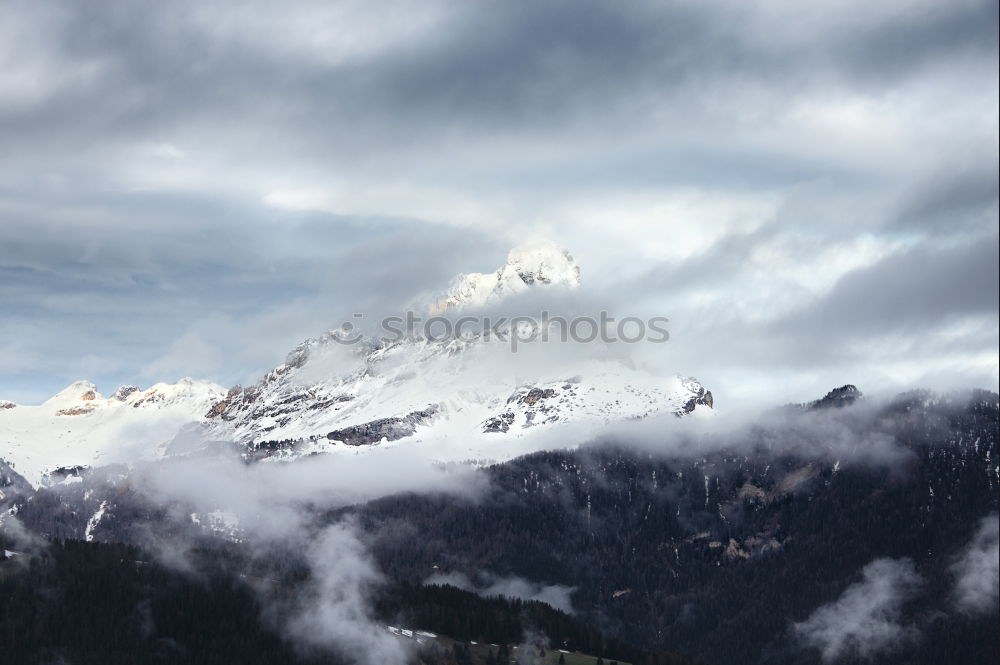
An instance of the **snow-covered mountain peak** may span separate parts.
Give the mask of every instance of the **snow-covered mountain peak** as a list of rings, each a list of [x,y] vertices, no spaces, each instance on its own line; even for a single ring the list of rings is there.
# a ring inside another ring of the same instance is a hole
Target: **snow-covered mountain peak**
[[[197,402],[215,398],[224,391],[221,386],[212,382],[184,378],[174,383],[157,383],[145,390],[129,385],[119,387],[110,398],[104,397],[97,389],[96,385],[89,381],[76,381],[54,395],[37,407],[39,412],[57,415],[83,415],[97,409],[115,408],[127,405],[136,408],[145,408],[170,405],[185,402]]]
[[[580,269],[568,251],[551,242],[541,242],[521,245],[510,250],[505,265],[499,269],[502,282],[514,282],[516,278],[526,285],[541,284],[560,284],[571,287],[578,287],[580,283]]]
[[[33,486],[44,484],[55,469],[134,461],[156,457],[184,424],[200,420],[208,409],[224,397],[225,390],[213,382],[184,379],[176,383],[158,383],[143,391],[130,385],[122,387],[109,399],[101,395],[90,381],[76,381],[38,406],[23,405],[0,409],[0,458],[4,459]]]
[[[118,399],[135,408],[161,407],[181,403],[202,404],[206,399],[213,400],[226,391],[221,386],[213,382],[188,378],[184,378],[174,383],[158,383],[145,390],[131,390],[132,386],[121,387],[118,392],[126,392],[124,399]]]
[[[432,313],[440,313],[448,310],[482,306],[496,303],[514,294],[525,292],[532,288],[547,287],[577,288],[580,284],[580,269],[568,251],[551,242],[538,242],[521,245],[509,251],[505,264],[492,273],[472,273],[460,275],[454,279],[445,294],[431,306]]]
[[[123,385],[118,388],[112,396],[113,399],[123,402],[128,398],[128,396],[141,390],[137,386],[131,385]]]
[[[44,402],[41,406],[47,409],[57,409],[99,401],[104,399],[92,382],[80,380],[74,382],[54,395]]]
[[[291,457],[404,439],[417,442],[428,437],[452,437],[468,448],[495,457],[505,457],[503,440],[511,440],[557,426],[594,424],[659,415],[711,412],[713,395],[692,378],[654,375],[612,358],[595,345],[571,344],[513,350],[503,334],[481,334],[433,339],[419,335],[393,340],[356,335],[342,328],[303,342],[252,387],[236,386],[206,413],[211,440],[235,440],[247,446],[251,455]],[[460,275],[430,309],[434,313],[490,306],[516,294],[580,287],[580,269],[569,252],[552,243],[532,243],[511,249],[505,263],[494,272]]]
[[[512,347],[503,330],[437,338],[424,334],[393,339],[362,335],[346,326],[300,343],[284,360],[253,385],[226,390],[213,383],[186,378],[172,384],[158,383],[144,390],[124,385],[106,399],[90,381],[75,382],[41,405],[0,409],[0,455],[33,485],[52,482],[59,469],[139,460],[184,453],[199,442],[234,441],[244,446],[248,458],[294,458],[315,453],[350,452],[393,441],[415,445],[445,442],[464,458],[503,459],[552,440],[539,434],[558,428],[586,435],[606,423],[650,417],[712,413],[713,395],[693,379],[649,373],[609,353],[603,345],[561,342],[558,335],[532,346]],[[438,311],[492,307],[508,297],[537,292],[546,298],[580,286],[580,268],[567,251],[551,243],[534,243],[514,248],[496,272],[460,275],[436,303]]]

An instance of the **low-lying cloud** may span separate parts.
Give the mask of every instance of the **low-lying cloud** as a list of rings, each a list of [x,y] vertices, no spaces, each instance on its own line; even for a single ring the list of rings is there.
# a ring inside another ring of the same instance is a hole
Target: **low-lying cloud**
[[[793,626],[793,632],[805,646],[819,649],[824,662],[832,662],[844,656],[855,656],[870,658],[919,639],[918,628],[900,623],[903,605],[920,589],[922,581],[911,560],[880,558],[869,563],[862,572],[862,580],[848,587],[838,599],[817,609],[808,619]]]
[[[129,482],[155,505],[168,506],[180,526],[221,521],[225,535],[240,540],[252,563],[265,575],[275,564],[275,551],[284,553],[308,571],[308,578],[289,599],[263,586],[260,594],[269,623],[295,644],[312,649],[328,650],[358,665],[402,665],[410,660],[400,642],[372,617],[371,594],[384,580],[357,526],[348,520],[329,524],[328,511],[402,491],[446,493],[458,500],[475,500],[485,479],[468,466],[442,466],[411,448],[373,449],[362,455],[318,455],[287,463],[273,461],[245,464],[234,452],[201,454],[135,467]],[[162,536],[150,531],[147,544],[163,563],[185,572],[198,573],[191,559],[191,539],[181,533]]]
[[[571,596],[577,587],[555,584],[549,585],[533,581],[514,575],[498,576],[486,571],[479,571],[473,576],[475,580],[461,572],[453,571],[448,573],[435,574],[425,580],[425,584],[448,585],[475,593],[483,597],[500,596],[542,602],[569,614],[574,613]]]
[[[166,460],[153,464],[138,466],[131,472],[136,485],[149,498],[160,505],[181,501],[200,514],[221,510],[233,515],[242,530],[251,538],[274,539],[299,532],[311,508],[332,509],[364,502],[399,492],[437,492],[473,499],[486,482],[469,466],[442,464],[418,448],[399,446],[365,451],[361,454],[335,454],[308,456],[291,463],[269,461],[247,465],[237,454],[203,455]]]
[[[365,665],[400,665],[409,661],[402,642],[394,637],[373,619],[369,598],[373,589],[383,580],[353,524],[343,522],[328,527],[308,545],[307,557],[312,573],[305,592],[298,598],[284,624],[293,639],[336,652],[347,660]]]
[[[1000,560],[1000,529],[997,512],[982,519],[979,528],[958,560],[952,565],[951,570],[956,579],[953,596],[956,607],[963,612],[974,613],[983,613],[996,610],[1000,593],[1000,583],[998,583],[998,560]]]

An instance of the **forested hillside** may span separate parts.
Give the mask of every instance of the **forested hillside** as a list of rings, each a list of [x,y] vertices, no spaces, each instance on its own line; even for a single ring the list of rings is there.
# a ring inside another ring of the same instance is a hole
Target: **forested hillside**
[[[163,662],[307,663],[318,655],[288,645],[274,616],[288,610],[310,583],[309,539],[334,525],[348,523],[358,532],[382,579],[368,598],[377,622],[434,632],[451,642],[421,647],[425,662],[487,664],[500,653],[477,647],[521,643],[530,635],[541,646],[631,663],[684,663],[689,656],[713,664],[859,662],[876,656],[879,663],[994,663],[998,655],[996,598],[972,609],[959,602],[963,560],[991,528],[995,553],[997,497],[997,394],[980,392],[948,397],[913,392],[884,405],[815,404],[788,408],[712,439],[659,444],[659,439],[599,441],[574,450],[538,453],[482,469],[485,491],[465,498],[451,493],[404,493],[336,510],[307,505],[306,541],[262,548],[243,541],[239,530],[205,531],[189,519],[186,505],[152,505],[125,476],[91,474],[64,491],[58,487],[17,499],[11,507],[27,530],[49,536],[95,534],[98,540],[140,543],[155,530],[157,544],[184,544],[187,573],[156,564],[163,553],[121,545],[60,541],[2,564],[4,652],[35,663],[66,652],[77,662],[128,662],[127,653],[147,652]],[[861,635],[831,622],[850,609],[848,600],[870,592],[889,596],[868,618],[888,635]],[[100,529],[92,531],[87,518],[101,505]]]
[[[625,446],[536,454],[489,469],[493,490],[489,499],[470,504],[442,497],[396,496],[355,509],[374,533],[383,533],[374,550],[382,567],[396,580],[418,580],[458,570],[472,579],[479,571],[574,587],[572,601],[580,617],[612,634],[647,648],[670,648],[718,662],[818,662],[818,654],[790,645],[790,624],[804,620],[814,609],[837,598],[869,562],[882,557],[911,559],[929,582],[904,612],[934,638],[895,656],[899,662],[936,662],[934,654],[948,653],[957,662],[991,662],[997,648],[995,618],[975,618],[949,611],[950,565],[970,541],[981,519],[996,512],[997,501],[996,443],[997,423],[996,396],[981,392],[965,401],[932,400],[922,394],[907,394],[863,424],[893,436],[901,447],[890,456],[871,459],[863,450],[839,460],[840,450],[787,451],[766,431],[746,432],[747,440],[712,455],[691,459],[689,455],[663,456]],[[388,525],[406,524],[418,537],[398,539]]]

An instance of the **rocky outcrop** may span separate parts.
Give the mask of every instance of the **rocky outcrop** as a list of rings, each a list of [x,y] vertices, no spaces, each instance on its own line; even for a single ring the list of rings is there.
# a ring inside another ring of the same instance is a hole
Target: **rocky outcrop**
[[[483,425],[483,431],[487,433],[507,433],[515,419],[515,414],[511,412],[506,412],[487,420]]]
[[[122,402],[126,401],[129,396],[141,390],[137,386],[131,385],[125,385],[118,388],[112,396],[113,399]]]
[[[436,408],[431,407],[427,409],[413,412],[401,417],[389,417],[333,431],[327,434],[327,439],[353,446],[367,445],[381,442],[382,440],[393,441],[412,435],[415,431],[417,426],[429,420],[436,413]]]
[[[93,406],[79,406],[77,407],[72,407],[56,411],[55,415],[60,416],[79,416],[88,414],[95,410]]]
[[[684,405],[681,412],[676,415],[692,413],[699,404],[710,408],[714,408],[714,400],[711,391],[707,390],[694,378],[689,377],[684,380],[684,386],[690,390],[693,394]]]
[[[522,404],[532,406],[541,400],[556,396],[556,391],[550,388],[548,389],[533,388],[526,393],[517,397],[517,401]]]
[[[229,389],[224,399],[214,403],[204,417],[209,419],[221,416],[232,406],[238,403],[241,399],[243,395],[243,387],[239,384]]]

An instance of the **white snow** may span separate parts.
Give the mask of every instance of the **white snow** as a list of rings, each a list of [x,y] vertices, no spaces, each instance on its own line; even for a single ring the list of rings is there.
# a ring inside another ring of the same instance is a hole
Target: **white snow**
[[[432,305],[431,313],[439,313],[452,309],[477,307],[497,302],[511,295],[525,292],[532,288],[553,286],[565,288],[577,288],[580,284],[580,269],[567,251],[553,243],[542,242],[522,245],[511,250],[504,265],[492,273],[473,273],[461,275],[455,278],[445,294]]]
[[[239,542],[240,530],[240,520],[238,515],[229,511],[218,509],[207,513],[190,513],[189,518],[192,523],[202,527],[202,529],[224,537],[235,542]]]
[[[172,439],[183,424],[201,420],[209,408],[226,394],[222,387],[209,382],[184,379],[174,384],[159,383],[144,391],[132,392],[124,401],[103,397],[92,383],[84,381],[75,382],[40,405],[35,406],[19,405],[15,408],[0,410],[0,457],[10,463],[13,469],[35,487],[46,483],[49,472],[61,467],[87,467],[152,458],[159,454],[159,447]],[[78,482],[67,478],[64,482]]]
[[[92,532],[100,523],[105,513],[107,506],[107,501],[102,501],[98,510],[88,520],[85,530],[85,541],[92,542],[93,538]]]
[[[383,347],[348,349],[334,342],[314,346],[302,366],[284,369],[275,379],[259,383],[256,398],[235,410],[233,420],[211,420],[212,438],[245,442],[299,440],[293,457],[319,452],[357,452],[359,448],[328,439],[326,434],[343,428],[432,409],[434,414],[419,423],[407,442],[450,439],[465,447],[460,459],[479,457],[495,460],[519,453],[513,440],[565,425],[600,426],[611,422],[675,414],[702,388],[697,382],[677,376],[657,376],[614,359],[600,357],[600,351],[564,356],[539,346],[514,354],[503,341],[480,338],[442,342],[404,341]],[[710,408],[698,406],[692,414],[698,417],[713,413]],[[504,431],[484,431],[499,417]],[[397,441],[376,446],[399,445]]]

